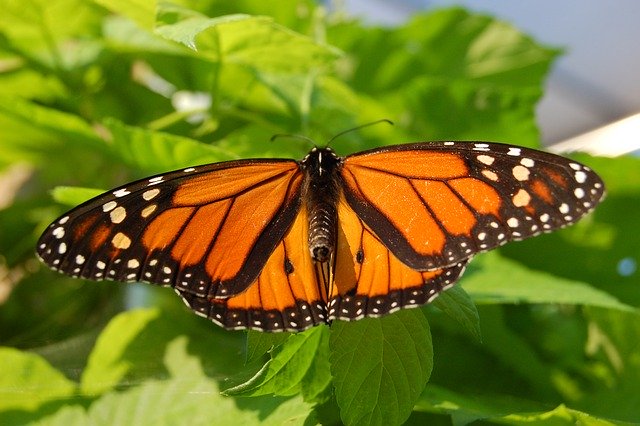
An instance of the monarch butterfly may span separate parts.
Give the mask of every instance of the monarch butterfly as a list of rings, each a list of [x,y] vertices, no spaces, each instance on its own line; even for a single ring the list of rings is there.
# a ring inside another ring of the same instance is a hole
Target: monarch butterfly
[[[348,320],[379,316],[428,303],[458,280],[474,254],[571,224],[593,209],[605,194],[602,180],[588,167],[563,157],[517,146],[482,142],[426,142],[383,147],[339,158],[330,147],[314,148],[300,161],[285,159],[248,159],[191,167],[136,181],[96,197],[65,214],[48,227],[38,242],[37,253],[44,264],[72,276],[97,280],[139,281],[173,287],[191,309],[225,328],[271,331],[299,331],[337,319]]]

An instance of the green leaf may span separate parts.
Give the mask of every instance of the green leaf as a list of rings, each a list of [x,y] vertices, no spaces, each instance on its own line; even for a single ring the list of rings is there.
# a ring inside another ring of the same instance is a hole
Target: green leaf
[[[461,286],[454,286],[439,295],[431,304],[442,311],[452,319],[459,323],[464,329],[467,332],[479,342],[482,341],[479,315],[476,307],[471,298]]]
[[[312,365],[322,339],[323,334],[328,332],[326,327],[315,327],[301,333],[293,334],[281,345],[272,352],[270,360],[247,382],[225,390],[224,394],[230,396],[253,396],[273,394],[283,396],[290,396],[300,391],[300,384]]]
[[[422,392],[431,374],[433,353],[428,322],[420,309],[409,309],[378,319],[367,318],[351,323],[336,321],[332,324],[330,339],[330,360],[337,403],[340,407],[340,415],[343,422],[348,425],[365,424],[377,424],[398,425],[403,423],[409,416],[416,401]]]
[[[612,296],[602,291],[583,283],[565,279],[542,272],[531,270],[513,261],[502,258],[496,253],[489,253],[475,260],[473,266],[476,272],[463,280],[464,288],[477,304],[534,303],[549,303],[570,304],[603,307],[624,311],[634,311],[632,307],[620,302]]]
[[[0,32],[10,41],[11,45],[38,58],[42,62],[53,68],[63,66],[62,56],[65,52],[56,44],[62,40],[82,34],[86,37],[95,31],[95,25],[99,17],[91,3],[81,0],[58,0],[54,2],[43,0],[27,0],[23,1],[5,0],[1,3],[3,12],[0,16]],[[75,19],[68,19],[71,15]]]
[[[633,422],[640,418],[640,315],[636,313],[621,313],[615,310],[598,308],[586,308],[586,316],[589,322],[588,330],[589,334],[585,351],[599,380],[594,386],[591,392],[583,395],[579,402],[575,404],[577,408],[606,417],[629,422]]]
[[[318,346],[313,358],[313,362],[307,371],[301,382],[301,393],[305,402],[310,403],[319,403],[324,402],[332,396],[333,389],[331,385],[333,380],[331,372],[331,367],[329,357],[329,340],[330,330],[326,327],[320,327],[323,329]]]
[[[291,333],[267,333],[254,330],[247,330],[247,336],[246,363],[250,363],[259,359],[272,350],[285,342],[291,335]]]
[[[262,397],[245,400],[240,405],[237,401],[222,396],[215,381],[205,375],[198,359],[190,354],[187,349],[188,341],[185,337],[178,337],[169,343],[164,358],[164,362],[172,377],[165,380],[147,380],[139,386],[131,387],[119,392],[108,392],[94,401],[84,413],[76,406],[64,409],[41,419],[42,424],[62,424],[64,420],[72,421],[72,424],[113,425],[117,424],[132,425],[183,424],[187,422],[191,425],[209,425],[213,422],[221,422],[226,425],[289,424],[302,424],[309,415],[310,407],[299,398]]]
[[[90,199],[99,195],[104,192],[104,190],[89,188],[59,186],[53,189],[52,194],[53,199],[57,202],[69,206],[76,206]]]
[[[613,426],[621,423],[615,422],[605,418],[599,418],[590,414],[566,407],[563,403],[552,410],[538,413],[523,413],[507,415],[502,418],[494,418],[492,421],[499,424],[518,425],[530,425],[534,424],[545,425],[551,424],[556,425],[563,425],[572,426],[576,424],[594,426]]]
[[[99,337],[89,358],[87,366],[82,375],[81,384],[82,392],[89,395],[99,395],[115,387],[128,372],[131,366],[127,359],[123,356],[126,349],[132,342],[149,323],[158,317],[159,313],[158,309],[148,309],[127,312],[119,315],[110,322]]]
[[[156,32],[165,38],[182,44],[213,61],[239,65],[260,69],[261,71],[298,72],[322,65],[337,57],[338,51],[334,48],[316,43],[311,39],[274,23],[271,18],[264,16],[253,16],[238,14],[212,18],[172,6],[165,6],[159,10]]]
[[[213,146],[207,145],[185,137],[177,136],[166,133],[156,132],[125,125],[113,119],[105,121],[105,125],[111,133],[114,148],[122,159],[128,164],[147,173],[159,173],[184,167],[233,159],[235,158],[231,151],[223,150]]]
[[[453,391],[434,384],[428,384],[417,403],[414,410],[435,413],[446,413],[450,415],[454,425],[465,425],[477,420],[500,417],[517,412],[529,412],[540,411],[544,409],[544,405],[534,401],[527,401],[505,395],[461,393]]]
[[[120,14],[129,18],[135,22],[141,27],[147,30],[153,30],[156,16],[155,15],[158,5],[156,0],[93,0],[98,4],[117,14]]]
[[[77,386],[60,372],[56,370],[38,355],[33,354],[6,347],[0,347],[0,362],[4,367],[3,372],[0,376],[0,412],[8,410],[34,410],[45,403],[63,399],[71,399],[75,394]]]
[[[490,17],[473,14],[461,8],[450,8],[416,16],[401,28],[375,28],[363,29],[356,23],[343,24],[328,33],[328,40],[350,53],[351,61],[343,68],[343,75],[355,89],[383,99],[385,103],[394,107],[403,124],[422,138],[434,140],[497,140],[532,146],[538,144],[539,136],[535,121],[534,107],[542,94],[542,82],[558,51],[542,47],[510,25]]]
[[[572,425],[578,424],[597,425],[613,425],[617,423],[560,405],[551,410],[539,402],[523,400],[506,395],[466,394],[459,393],[437,386],[429,384],[416,405],[416,410],[435,413],[446,413],[450,415],[453,425],[466,425],[478,420],[488,421],[492,424],[527,425],[535,424]]]
[[[4,142],[0,145],[0,166],[5,162],[23,162],[36,163],[41,166],[45,165],[56,166],[51,164],[51,159],[60,157],[63,152],[66,157],[74,158],[77,154],[92,150],[104,153],[107,151],[106,146],[89,125],[78,116],[51,108],[44,107],[17,97],[0,96],[0,136]]]

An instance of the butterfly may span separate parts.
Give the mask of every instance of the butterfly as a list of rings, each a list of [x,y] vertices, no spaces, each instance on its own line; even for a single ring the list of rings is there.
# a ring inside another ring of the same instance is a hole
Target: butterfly
[[[473,256],[513,240],[520,240],[572,224],[594,208],[604,196],[604,183],[589,167],[559,156],[518,146],[481,142],[425,142],[377,148],[340,158],[330,147],[315,147],[300,161],[288,159],[251,159],[208,164],[165,173],[124,185],[82,204],[56,220],[44,232],[37,245],[37,256],[53,269],[74,277],[148,283],[173,287],[190,309],[227,329],[254,329],[266,331],[301,331],[318,324],[380,316],[428,303],[458,280]]]

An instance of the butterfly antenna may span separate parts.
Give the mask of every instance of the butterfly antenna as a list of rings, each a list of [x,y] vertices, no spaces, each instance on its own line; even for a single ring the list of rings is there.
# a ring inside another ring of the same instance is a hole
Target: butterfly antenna
[[[299,140],[305,141],[309,143],[313,146],[315,146],[316,145],[314,141],[310,138],[303,135],[295,134],[275,134],[270,138],[270,142],[272,142],[277,139],[286,138],[294,139]]]
[[[340,132],[332,137],[326,144],[326,146],[329,146],[334,140],[343,135],[347,133],[359,130],[363,128],[375,125],[382,123],[386,123],[390,125],[394,125],[394,124],[391,120],[387,119],[381,119],[375,121],[363,124],[346,130]]]

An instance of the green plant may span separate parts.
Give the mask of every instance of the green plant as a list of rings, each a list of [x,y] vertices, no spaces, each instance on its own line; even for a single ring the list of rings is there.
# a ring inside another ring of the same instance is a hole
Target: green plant
[[[496,140],[535,147],[539,140],[533,112],[547,71],[558,51],[542,47],[507,24],[457,8],[417,16],[401,28],[373,28],[307,1],[182,1],[180,6],[119,0],[1,1],[0,25],[0,169],[7,176],[29,175],[29,180],[0,212],[3,304],[0,313],[0,359],[6,371],[0,376],[0,423],[151,424],[269,423],[380,424],[439,422],[557,423],[631,421],[639,419],[640,372],[637,273],[616,269],[622,259],[632,266],[639,252],[637,212],[640,193],[640,169],[636,158],[603,159],[579,157],[604,176],[610,198],[592,215],[577,226],[477,257],[460,283],[425,308],[402,311],[386,317],[320,327],[297,334],[228,332],[190,314],[168,290],[108,283],[85,283],[53,273],[34,261],[33,248],[40,231],[60,213],[97,192],[86,187],[107,189],[138,177],[196,164],[246,157],[277,156],[301,158],[309,147],[299,142],[267,142],[274,133],[301,133],[321,142],[341,130],[381,118],[395,120],[395,127],[377,126],[343,136],[333,146],[341,154],[385,144],[432,139]],[[180,110],[171,105],[184,94],[204,94],[207,103]],[[149,307],[119,313],[134,300]]]

